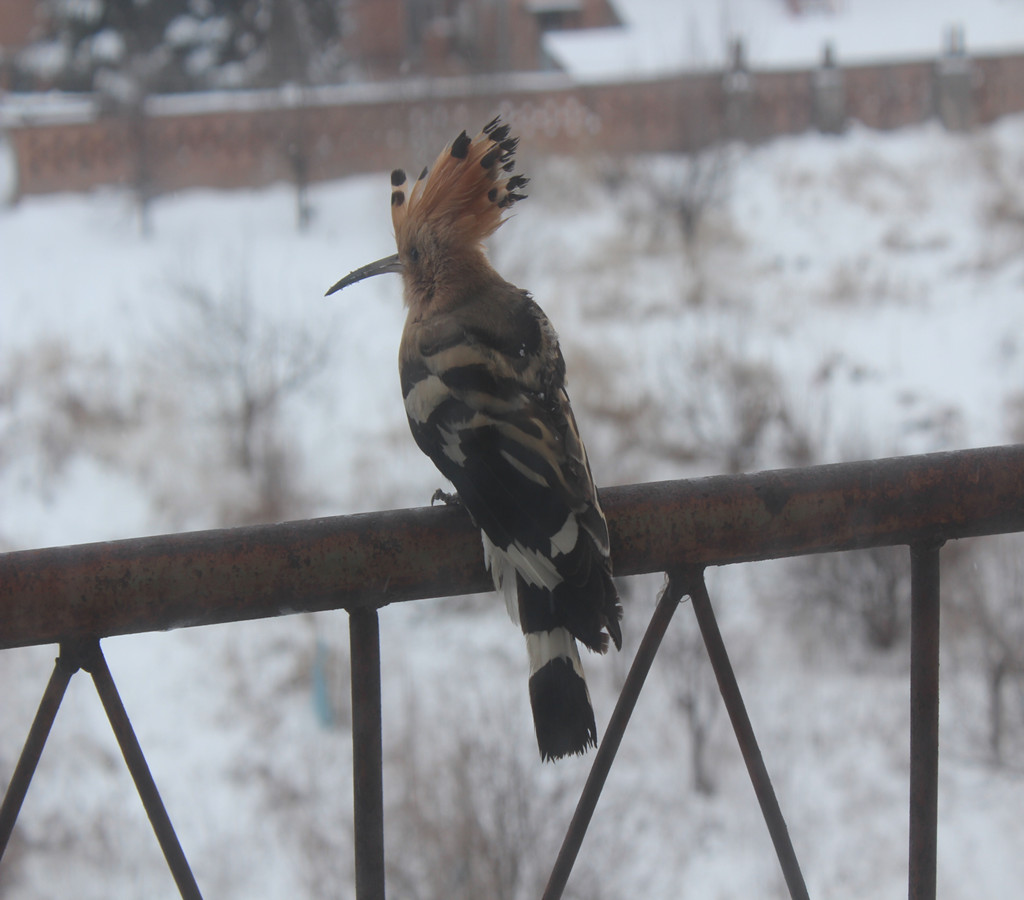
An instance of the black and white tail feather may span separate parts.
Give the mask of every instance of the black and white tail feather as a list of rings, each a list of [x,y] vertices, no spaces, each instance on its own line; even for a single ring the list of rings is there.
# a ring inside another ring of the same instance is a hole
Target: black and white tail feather
[[[566,391],[565,366],[554,328],[528,293],[503,280],[487,261],[481,241],[502,225],[504,212],[520,199],[528,178],[512,174],[518,138],[509,137],[509,127],[495,118],[473,140],[463,131],[409,189],[404,171],[392,172],[392,210],[398,253],[347,275],[330,292],[382,271],[402,273],[409,313],[399,352],[401,382],[408,420],[416,443],[454,485],[465,508],[481,530],[486,563],[512,617],[527,638],[530,696],[541,757],[548,760],[583,752],[598,739],[594,715],[576,642],[602,654],[611,642],[621,648],[621,605],[612,579],[607,526]]]

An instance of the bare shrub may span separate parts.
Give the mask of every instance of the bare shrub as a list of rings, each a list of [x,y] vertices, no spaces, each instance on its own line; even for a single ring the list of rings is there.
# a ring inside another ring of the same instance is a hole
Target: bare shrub
[[[11,835],[3,856],[3,865],[0,865],[0,896],[27,896],[27,886],[21,872],[25,860],[30,850],[28,844],[20,830],[16,829]],[[16,893],[19,888],[26,888],[26,892],[22,894]],[[9,771],[5,766],[1,771]]]
[[[16,896],[15,891],[19,886],[23,886],[23,866],[30,850],[23,829],[15,828],[9,837],[0,868],[0,896]],[[0,784],[6,789],[9,777],[13,774],[19,751],[11,741],[7,748],[0,746]],[[9,652],[0,662],[0,672],[5,684],[9,684],[24,672]],[[6,738],[17,732],[12,718],[5,715],[0,720]],[[8,702],[8,713],[19,704]]]
[[[792,584],[801,618],[819,624],[836,638],[847,641],[852,631],[858,632],[865,645],[876,651],[889,651],[901,643],[909,630],[909,558],[904,547],[881,547],[871,549],[807,556],[794,561],[791,568]]]
[[[863,207],[870,213],[879,214],[894,210],[900,210],[919,215],[925,211],[928,205],[927,184],[920,172],[902,170],[899,166],[876,151],[864,151],[851,158],[844,159],[835,166],[832,179],[848,200]]]
[[[184,407],[189,418],[219,429],[223,437],[222,466],[240,476],[241,489],[223,499],[220,517],[225,524],[277,520],[302,513],[304,505],[298,488],[294,452],[284,436],[283,413],[288,401],[325,370],[330,360],[331,344],[301,325],[272,321],[258,308],[243,274],[219,291],[196,282],[178,281],[173,286],[182,312],[176,326],[163,334],[157,354],[178,395],[183,384],[187,389]]]
[[[777,371],[769,363],[731,354],[721,343],[713,342],[697,349],[685,362],[686,371],[676,380],[681,389],[665,394],[669,398],[661,417],[671,432],[664,431],[654,439],[657,452],[669,458],[714,460],[728,473],[749,472],[763,457],[774,426],[788,431],[790,419],[783,396],[782,383]]]
[[[716,144],[704,150],[691,152],[683,157],[680,165],[671,177],[658,179],[657,183],[651,185],[651,190],[661,209],[669,213],[678,224],[688,258],[693,261],[699,249],[699,243],[708,212],[723,202],[727,194],[730,165],[730,157],[724,145]]]
[[[564,769],[543,768],[534,754],[521,755],[524,746],[532,749],[532,741],[507,738],[515,729],[505,716],[450,716],[440,724],[435,717],[424,723],[415,697],[411,697],[401,734],[388,761],[386,784],[392,787],[394,801],[385,818],[388,835],[387,875],[391,893],[409,900],[480,900],[526,900],[541,894],[570,815],[572,798],[567,794],[564,778],[544,777],[563,774]],[[600,892],[593,872],[576,871],[566,896],[599,898]],[[435,740],[424,740],[426,732]]]
[[[1004,408],[1008,434],[1011,440],[1018,443],[1024,442],[1024,391],[1017,391],[1010,394],[1004,401]]]
[[[644,391],[630,391],[618,375],[627,365],[611,348],[605,348],[599,353],[577,344],[567,346],[567,367],[571,373],[569,388],[574,407],[581,419],[581,429],[585,426],[589,451],[595,455],[603,445],[611,448],[600,455],[603,480],[640,480],[648,467],[646,446],[650,438],[651,428],[657,426],[657,401],[652,393]]]
[[[665,635],[659,653],[659,667],[665,672],[672,701],[686,723],[690,743],[691,785],[698,794],[711,797],[717,789],[717,758],[714,753],[714,739],[717,735],[723,706],[718,687],[700,632],[693,624],[675,622]]]
[[[825,300],[838,307],[846,307],[920,304],[926,300],[926,285],[900,274],[899,270],[887,265],[885,261],[862,254],[854,258],[841,260],[832,267],[831,278],[824,294]]]
[[[146,398],[140,389],[132,386],[112,359],[104,355],[88,355],[77,353],[63,341],[44,341],[25,351],[13,353],[0,374],[0,466],[16,454],[28,453],[41,462],[45,476],[52,476],[60,472],[75,454],[86,451],[108,462],[118,459],[120,443],[140,425]]]
[[[676,237],[682,248],[690,280],[685,289],[684,302],[691,307],[704,307],[712,293],[712,277],[709,270],[714,251],[734,241],[736,236],[722,211],[729,192],[732,161],[730,149],[720,142],[707,146],[702,142],[686,154],[668,159],[653,159],[634,171],[631,180],[643,198],[642,209],[634,216],[636,228],[644,228],[655,235]]]
[[[244,749],[224,760],[223,777],[230,782],[245,783],[248,799],[260,812],[261,830],[302,881],[301,897],[318,898],[346,896],[352,882],[353,821],[350,794],[352,788],[350,678],[344,614],[334,612],[292,617],[272,624],[256,621],[232,625],[236,638],[219,649],[220,692],[224,709],[244,727]],[[221,882],[207,889],[210,896],[236,894],[251,876],[245,857],[229,854],[229,858],[209,868]],[[202,851],[215,856],[216,847]]]
[[[966,649],[972,662],[981,671],[987,703],[987,750],[994,764],[1006,764],[1011,747],[1024,750],[1024,538],[1017,533],[958,543],[944,552],[944,577],[943,608],[946,615],[946,630],[961,647]]]
[[[978,141],[978,161],[988,189],[981,205],[981,216],[993,236],[1002,239],[988,241],[978,262],[979,267],[986,269],[1001,265],[1010,260],[1018,257],[1024,244],[1024,154],[1009,152],[990,139]]]
[[[803,417],[794,413],[780,373],[772,363],[727,347],[715,338],[681,348],[658,367],[658,384],[624,386],[617,373],[627,366],[603,350],[601,356],[573,346],[569,361],[574,376],[570,387],[575,405],[594,423],[607,426],[607,439],[616,445],[613,453],[606,453],[622,470],[629,459],[637,460],[634,471],[616,471],[616,477],[649,477],[651,459],[677,466],[708,462],[721,472],[740,473],[775,464],[807,464],[814,462],[820,443]]]

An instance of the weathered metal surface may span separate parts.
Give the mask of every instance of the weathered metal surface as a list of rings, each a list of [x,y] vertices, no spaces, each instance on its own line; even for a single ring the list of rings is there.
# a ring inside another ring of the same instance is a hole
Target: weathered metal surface
[[[909,867],[909,900],[933,900],[936,896],[937,829],[938,809],[940,596],[940,565],[938,544],[911,547],[911,693]]]
[[[350,650],[354,795],[353,799],[355,874],[356,900],[385,900],[384,834],[383,829],[383,765],[380,648],[378,615],[376,609],[356,609],[350,613]]]
[[[915,543],[1024,530],[1024,445],[1006,446],[772,471],[755,474],[635,485],[601,493],[609,514],[616,575],[669,570],[683,562],[708,566],[865,547]]]
[[[318,519],[272,525],[189,533],[10,553],[0,556],[0,648],[57,641],[76,635],[103,636],[226,622],[332,608],[371,608],[394,601],[441,595],[449,584],[453,593],[485,589],[491,585],[482,568],[479,536],[464,514],[454,509],[428,508]]]
[[[477,532],[461,509],[424,508],[10,553],[0,556],[0,648],[54,642],[80,635],[101,636],[223,622],[332,608],[354,609],[430,597],[489,590]],[[611,530],[613,559],[617,575],[671,570],[683,564],[704,566],[861,547],[917,543],[1024,529],[1024,444],[975,450],[612,488],[601,491]]]

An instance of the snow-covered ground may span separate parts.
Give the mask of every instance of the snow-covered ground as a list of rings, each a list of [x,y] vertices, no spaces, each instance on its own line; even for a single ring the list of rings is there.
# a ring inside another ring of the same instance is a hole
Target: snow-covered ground
[[[1024,117],[969,135],[949,135],[934,124],[897,133],[787,138],[755,149],[732,147],[702,162],[710,199],[688,244],[669,200],[686,196],[686,162],[670,159],[537,161],[530,198],[491,243],[496,267],[536,296],[561,333],[575,406],[599,484],[1000,443],[1020,436],[1024,365]],[[7,549],[90,541],[241,521],[424,505],[440,479],[409,438],[397,382],[396,357],[403,316],[397,278],[373,279],[326,301],[322,291],[348,270],[392,251],[386,174],[314,187],[312,228],[297,232],[291,190],[181,193],[152,203],[150,237],[141,236],[130,193],[30,198],[0,212],[0,544]],[[105,640],[107,657],[199,883],[208,898],[352,896],[346,617],[339,613]],[[519,859],[520,871],[500,870],[510,897],[536,896],[587,770],[588,759],[541,768],[531,734],[521,641],[494,596],[417,603],[381,611],[389,869],[392,897],[465,897],[465,859]],[[778,563],[713,571],[709,584],[813,897],[894,897],[906,894],[908,679],[905,640],[886,651],[864,647],[854,621],[809,615],[794,566]],[[784,887],[742,765],[721,715],[709,719],[710,793],[694,792],[687,704],[714,709],[693,643],[694,621],[683,607],[641,700],[583,850],[573,897],[784,897]],[[3,897],[173,897],[175,892],[89,682],[79,674],[59,715],[0,876]],[[943,898],[1012,897],[1023,880],[1021,742],[1010,742],[1004,767],[989,764],[975,656],[950,634],[945,657],[939,883]],[[0,652],[0,782],[8,777],[52,664],[53,647]],[[650,577],[625,582],[628,653],[587,662],[599,720],[605,722],[660,583]],[[248,465],[238,410],[245,393],[276,398],[248,438]]]

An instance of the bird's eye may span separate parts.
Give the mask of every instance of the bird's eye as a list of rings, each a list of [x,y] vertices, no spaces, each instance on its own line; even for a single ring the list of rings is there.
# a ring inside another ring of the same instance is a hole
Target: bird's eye
[[[420,253],[417,247],[413,246],[408,249],[408,255],[411,262],[415,264],[419,261],[420,257]]]

